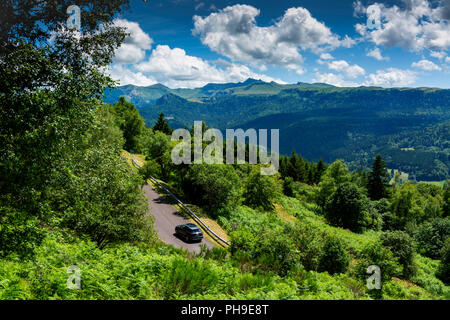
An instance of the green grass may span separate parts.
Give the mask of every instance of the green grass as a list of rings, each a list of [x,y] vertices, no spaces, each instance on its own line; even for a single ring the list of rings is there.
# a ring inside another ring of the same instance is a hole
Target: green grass
[[[294,198],[282,197],[280,201],[283,208],[295,217],[301,221],[306,221],[313,226],[329,234],[337,235],[345,243],[347,248],[350,249],[351,253],[356,255],[360,253],[365,246],[371,243],[378,241],[381,232],[370,230],[362,234],[358,234],[341,228],[332,226],[326,223],[325,218],[324,218],[313,211],[319,209],[313,204],[304,202]]]

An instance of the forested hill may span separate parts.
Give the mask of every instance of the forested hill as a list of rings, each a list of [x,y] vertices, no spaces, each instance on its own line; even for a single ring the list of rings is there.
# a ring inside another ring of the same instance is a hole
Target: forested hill
[[[170,120],[171,127],[190,127],[196,119],[205,121],[208,126],[222,129],[229,128],[280,128],[281,153],[288,154],[294,149],[308,159],[317,161],[321,158],[329,162],[339,157],[347,161],[352,169],[365,168],[377,153],[381,153],[385,158],[389,168],[407,172],[413,180],[443,180],[450,177],[450,90],[431,88],[396,88],[386,89],[375,87],[339,88],[321,84],[304,84],[283,85],[250,79],[245,82],[236,84],[210,84],[198,89],[170,89],[161,85],[146,87],[125,86],[106,93],[106,101],[114,101],[120,96],[124,96],[136,105],[149,125],[153,124],[162,111]]]

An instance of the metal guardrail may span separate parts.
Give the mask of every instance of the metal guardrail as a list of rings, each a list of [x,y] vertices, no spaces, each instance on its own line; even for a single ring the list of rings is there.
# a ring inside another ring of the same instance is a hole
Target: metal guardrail
[[[211,235],[221,242],[230,247],[230,243],[223,239],[208,227],[205,223],[176,196],[162,184],[158,181],[154,177],[150,175],[151,180],[153,181],[159,186],[167,192],[172,198],[176,200],[187,213],[196,221],[204,227],[208,232]],[[131,158],[132,162],[136,167],[141,168],[142,166],[137,163],[134,159],[134,155],[132,154],[131,153]]]

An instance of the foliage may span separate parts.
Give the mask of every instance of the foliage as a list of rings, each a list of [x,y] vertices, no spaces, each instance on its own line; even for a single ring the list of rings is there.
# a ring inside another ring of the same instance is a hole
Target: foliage
[[[415,250],[415,245],[412,238],[406,233],[402,231],[393,231],[384,233],[381,237],[381,241],[385,247],[389,248],[398,259],[399,264],[403,267],[402,275],[405,279],[409,279],[416,274],[417,268],[414,260]]]
[[[319,264],[319,271],[326,271],[331,274],[344,273],[346,272],[350,261],[350,258],[344,247],[344,246],[341,240],[335,236],[328,236],[325,241],[320,257]]]
[[[0,176],[1,207],[9,212],[2,222],[3,240],[11,243],[8,249],[23,253],[24,247],[30,248],[39,245],[39,228],[55,228],[66,226],[81,233],[85,232],[103,244],[110,240],[122,240],[130,238],[132,231],[120,229],[122,214],[119,210],[122,205],[127,205],[124,215],[130,218],[139,214],[135,202],[140,192],[120,161],[120,152],[123,142],[122,134],[111,124],[112,117],[105,112],[96,110],[102,107],[101,98],[105,87],[113,85],[113,81],[100,70],[108,66],[112,61],[115,51],[125,39],[125,32],[113,22],[114,16],[123,10],[128,1],[119,0],[98,2],[93,6],[90,1],[81,1],[77,4],[84,10],[81,32],[65,29],[67,14],[60,3],[28,0],[1,2],[0,54]],[[15,236],[24,235],[25,244],[19,244]],[[114,217],[110,219],[108,210],[113,206]],[[70,221],[71,217],[77,216],[82,220]],[[8,215],[14,212],[18,215],[13,219]],[[30,231],[36,225],[36,232]],[[105,124],[98,120],[100,116]]]
[[[293,178],[289,177],[286,177],[283,181],[283,191],[284,195],[291,197],[294,197],[294,186],[295,186]]]
[[[386,165],[382,159],[381,155],[377,155],[376,159],[372,166],[372,170],[369,174],[367,187],[369,196],[372,200],[379,200],[387,197],[387,188],[389,180]]]
[[[367,278],[367,268],[372,265],[380,267],[381,273],[381,277],[382,283],[386,282],[390,280],[392,276],[398,276],[402,273],[402,269],[398,262],[398,258],[387,248],[383,246],[381,242],[377,242],[366,245],[361,252],[359,257],[360,259],[357,266],[357,272],[359,276],[365,279]]]
[[[148,159],[155,162],[159,165],[159,169],[162,179],[166,179],[168,177],[171,164],[170,151],[171,145],[171,141],[170,137],[159,131],[154,132],[149,130],[145,139],[145,144],[142,145],[142,148]]]
[[[23,212],[19,212],[13,208],[5,207],[0,207],[0,257],[4,258],[6,256],[11,253],[16,253],[22,258],[30,256],[34,254],[35,245],[39,245],[43,238],[43,231],[39,225],[39,221],[34,217],[31,217]]]
[[[444,191],[443,195],[444,201],[443,212],[443,216],[446,217],[450,216],[450,180],[444,184]]]
[[[142,181],[138,174],[132,171],[121,156],[120,149],[109,144],[104,140],[98,138],[104,135],[93,130],[87,134],[87,139],[86,143],[89,147],[64,159],[60,163],[61,172],[54,177],[49,185],[51,193],[50,204],[59,220],[56,225],[74,230],[80,235],[88,235],[102,247],[111,242],[141,240],[144,236],[141,232],[146,224],[144,216],[147,210],[147,206],[140,188]]]
[[[198,204],[206,206],[211,212],[223,208],[232,208],[239,204],[241,199],[241,186],[240,181],[234,169],[228,165],[223,165],[215,164],[213,165],[192,165],[186,178],[186,185],[184,189],[188,197],[193,200]]]
[[[277,176],[262,175],[259,167],[255,167],[250,174],[245,184],[245,190],[243,195],[244,199],[244,203],[253,208],[257,208],[260,207],[264,210],[269,210],[269,211],[274,209],[273,202],[278,199],[278,198],[281,193],[281,188],[282,188]]]
[[[164,118],[164,113],[161,113],[159,116],[157,121],[153,127],[153,131],[158,131],[163,133],[167,135],[171,135],[172,133],[172,129],[171,129],[169,124]]]
[[[257,235],[253,235],[244,230],[232,233],[232,242],[230,251],[234,258],[242,264],[247,264],[252,266],[259,271],[272,271],[282,276],[286,276],[289,271],[298,267],[298,254],[291,239],[280,237],[277,230],[272,229],[270,230],[262,230]]]
[[[350,181],[350,175],[347,167],[341,160],[337,160],[328,167],[323,175],[321,180],[318,186],[317,192],[316,199],[317,204],[324,210],[328,200],[331,196],[336,190],[340,184]]]
[[[144,130],[144,119],[139,115],[139,111],[134,107],[134,105],[126,101],[124,97],[121,97],[118,102],[113,104],[112,111],[116,117],[116,122],[118,126],[123,133],[125,141],[124,149],[128,151],[136,151],[138,148],[138,139]]]
[[[437,218],[430,221],[428,221],[419,226],[416,234],[415,239],[418,245],[418,249],[421,254],[430,258],[437,259],[441,256],[440,252],[444,245],[445,241],[450,235],[450,218]]]
[[[441,251],[441,259],[439,267],[437,271],[437,275],[442,281],[448,285],[450,284],[450,237],[448,237]]]
[[[327,221],[336,226],[347,228],[353,231],[358,232],[363,231],[364,227],[367,223],[367,212],[365,206],[365,196],[359,189],[357,186],[351,183],[345,183],[338,187],[335,193],[333,193],[327,204],[325,213],[326,215]]]
[[[423,199],[418,192],[414,185],[410,183],[405,183],[399,188],[394,192],[391,202],[391,211],[393,215],[391,224],[388,228],[397,229],[404,229],[408,223],[416,223],[422,220],[424,214],[421,200]]]

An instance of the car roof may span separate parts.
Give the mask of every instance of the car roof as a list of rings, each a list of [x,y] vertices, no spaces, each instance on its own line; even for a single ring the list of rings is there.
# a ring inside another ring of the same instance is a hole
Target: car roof
[[[200,228],[196,225],[191,223],[184,225],[188,227],[191,229],[198,229]]]

